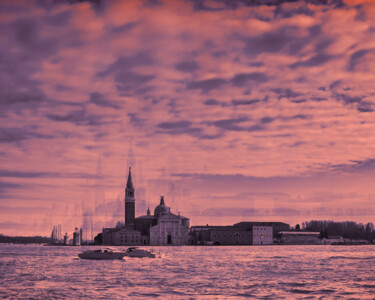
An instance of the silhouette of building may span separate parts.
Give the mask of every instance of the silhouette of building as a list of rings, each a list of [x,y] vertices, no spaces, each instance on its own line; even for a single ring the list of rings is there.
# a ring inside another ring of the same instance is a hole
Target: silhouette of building
[[[280,234],[280,240],[281,244],[297,245],[310,244],[308,245],[315,244],[320,244],[321,242],[320,238],[319,237],[320,233],[318,232],[302,231],[281,231]]]
[[[81,231],[77,228],[75,228],[75,231],[73,233],[73,246],[77,246],[81,245]]]
[[[129,167],[129,173],[125,191],[125,225],[134,224],[135,216],[135,191],[132,180],[131,171],[131,167]]]
[[[290,226],[287,224],[279,222],[242,222],[229,226],[194,226],[191,228],[190,239],[190,244],[217,245],[262,245],[273,244],[273,240],[278,236],[279,231],[285,230],[289,230]]]
[[[171,212],[169,207],[165,205],[164,196],[161,196],[159,205],[155,207],[154,214],[152,216],[149,207],[146,215],[135,218],[135,188],[133,184],[131,169],[130,167],[125,192],[125,225],[114,228],[103,228],[102,235],[103,244],[108,245],[186,245],[189,241],[189,219],[180,215],[176,215]]]

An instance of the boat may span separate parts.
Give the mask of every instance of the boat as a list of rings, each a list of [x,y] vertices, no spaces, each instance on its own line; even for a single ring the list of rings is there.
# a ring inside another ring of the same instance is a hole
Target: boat
[[[156,257],[156,253],[154,253],[152,249],[147,249],[136,247],[129,247],[126,251],[126,256],[131,257],[145,257],[154,258]]]
[[[83,253],[78,254],[79,257],[83,259],[123,259],[123,258],[126,254],[125,252],[121,252],[114,250],[116,249],[108,248],[104,248],[106,249],[101,249],[84,251]]]

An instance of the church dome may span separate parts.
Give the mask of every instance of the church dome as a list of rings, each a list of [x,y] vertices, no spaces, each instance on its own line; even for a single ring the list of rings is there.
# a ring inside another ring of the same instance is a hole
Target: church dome
[[[164,196],[161,196],[160,204],[157,206],[156,207],[154,211],[154,216],[156,217],[160,217],[160,216],[168,214],[170,211],[169,207],[166,206],[164,202]]]

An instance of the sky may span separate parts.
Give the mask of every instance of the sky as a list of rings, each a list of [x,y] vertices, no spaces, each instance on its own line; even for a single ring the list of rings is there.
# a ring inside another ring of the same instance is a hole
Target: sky
[[[375,174],[375,2],[362,0],[308,0],[302,1],[268,0],[86,1],[4,0],[0,5],[0,233],[11,235],[50,235],[53,225],[62,224],[62,230],[70,232],[84,223],[82,215],[93,215],[95,227],[110,226],[123,219],[124,191],[129,165],[134,173],[137,215],[143,215],[148,205],[152,212],[162,194],[172,211],[190,218],[191,225],[228,225],[242,221],[281,221],[292,225],[313,219],[343,221],[374,222]]]

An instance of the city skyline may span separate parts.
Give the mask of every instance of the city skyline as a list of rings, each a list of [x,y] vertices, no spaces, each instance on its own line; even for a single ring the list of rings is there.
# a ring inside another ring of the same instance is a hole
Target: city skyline
[[[49,235],[54,225],[66,223],[66,232],[81,226],[85,215],[87,229],[99,206],[105,207],[102,222],[116,222],[119,200],[124,206],[124,192],[128,168],[133,163],[137,215],[145,214],[148,206],[153,209],[163,194],[171,209],[190,218],[191,225],[228,225],[243,221],[279,221],[292,225],[314,219],[339,221],[374,222],[375,179],[374,104],[375,21],[371,17],[375,11],[374,2],[365,0],[293,1],[280,0],[254,1],[49,1],[1,1],[0,6],[0,25],[2,45],[0,57],[0,233],[14,235]]]

